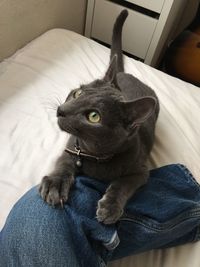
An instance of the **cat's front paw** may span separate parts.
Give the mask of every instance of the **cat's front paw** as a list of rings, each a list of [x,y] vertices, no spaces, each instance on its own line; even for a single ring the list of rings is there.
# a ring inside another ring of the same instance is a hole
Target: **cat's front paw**
[[[112,224],[117,222],[121,216],[123,212],[122,208],[121,207],[116,201],[112,201],[107,199],[106,195],[104,195],[103,198],[98,201],[98,206],[96,214],[97,215],[97,219],[99,222],[103,222],[105,224]]]
[[[71,184],[69,179],[57,176],[44,176],[39,186],[39,190],[40,194],[44,201],[53,206],[59,206],[57,205],[63,206],[63,202],[64,203],[67,201]]]

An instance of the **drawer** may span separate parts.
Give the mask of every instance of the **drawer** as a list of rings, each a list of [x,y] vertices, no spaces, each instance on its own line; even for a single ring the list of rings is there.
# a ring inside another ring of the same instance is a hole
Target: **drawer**
[[[144,59],[146,55],[149,46],[157,23],[157,20],[153,18],[132,10],[128,9],[129,15],[124,25],[123,32],[123,50],[140,58]],[[91,37],[109,44],[111,43],[113,25],[117,16],[123,8],[123,7],[117,4],[104,0],[96,0],[95,3],[93,20],[92,24]]]
[[[129,2],[145,8],[153,11],[159,13],[161,13],[162,7],[164,3],[165,0],[125,0],[125,2]]]

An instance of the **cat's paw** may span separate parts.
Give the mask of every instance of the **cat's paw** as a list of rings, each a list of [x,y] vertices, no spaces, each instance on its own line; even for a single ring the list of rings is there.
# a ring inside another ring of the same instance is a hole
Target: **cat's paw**
[[[108,200],[106,197],[106,195],[104,195],[103,198],[98,201],[98,206],[96,214],[97,215],[97,219],[99,222],[103,222],[105,224],[112,224],[117,222],[121,216],[123,212],[120,205],[115,201]]]
[[[40,194],[44,201],[53,206],[63,206],[63,202],[64,203],[67,201],[70,187],[71,187],[71,184],[68,179],[64,179],[63,177],[55,176],[44,176],[39,186],[39,190]]]

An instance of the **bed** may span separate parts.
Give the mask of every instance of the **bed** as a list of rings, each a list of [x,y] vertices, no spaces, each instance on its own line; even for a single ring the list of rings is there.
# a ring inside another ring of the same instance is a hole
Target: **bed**
[[[15,202],[30,188],[40,182],[42,176],[48,173],[53,167],[55,160],[60,154],[66,144],[67,134],[60,131],[57,125],[56,108],[66,97],[70,90],[75,88],[94,79],[102,76],[106,69],[109,59],[109,49],[74,32],[62,29],[53,29],[40,36],[0,64],[0,178],[0,228],[2,228],[7,215]],[[172,163],[181,163],[187,165],[200,184],[200,144],[199,140],[200,132],[200,88],[169,76],[138,61],[125,57],[125,69],[155,90],[160,100],[161,110],[156,129],[156,141],[149,162],[150,169]],[[109,264],[109,266],[118,267],[126,266],[137,267],[169,267],[173,266],[180,267],[200,267],[200,242],[169,249],[152,251],[129,257]]]

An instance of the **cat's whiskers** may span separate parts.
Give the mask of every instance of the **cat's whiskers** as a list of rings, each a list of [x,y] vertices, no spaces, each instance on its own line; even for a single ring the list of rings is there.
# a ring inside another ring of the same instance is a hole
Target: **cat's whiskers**
[[[42,105],[44,109],[44,111],[45,109],[47,113],[50,113],[55,116],[55,115],[57,111],[58,105],[59,107],[58,103],[50,101],[44,101],[43,103],[42,101]]]
[[[53,96],[56,98],[52,100],[56,100],[58,105],[61,105],[63,102],[58,95]]]

